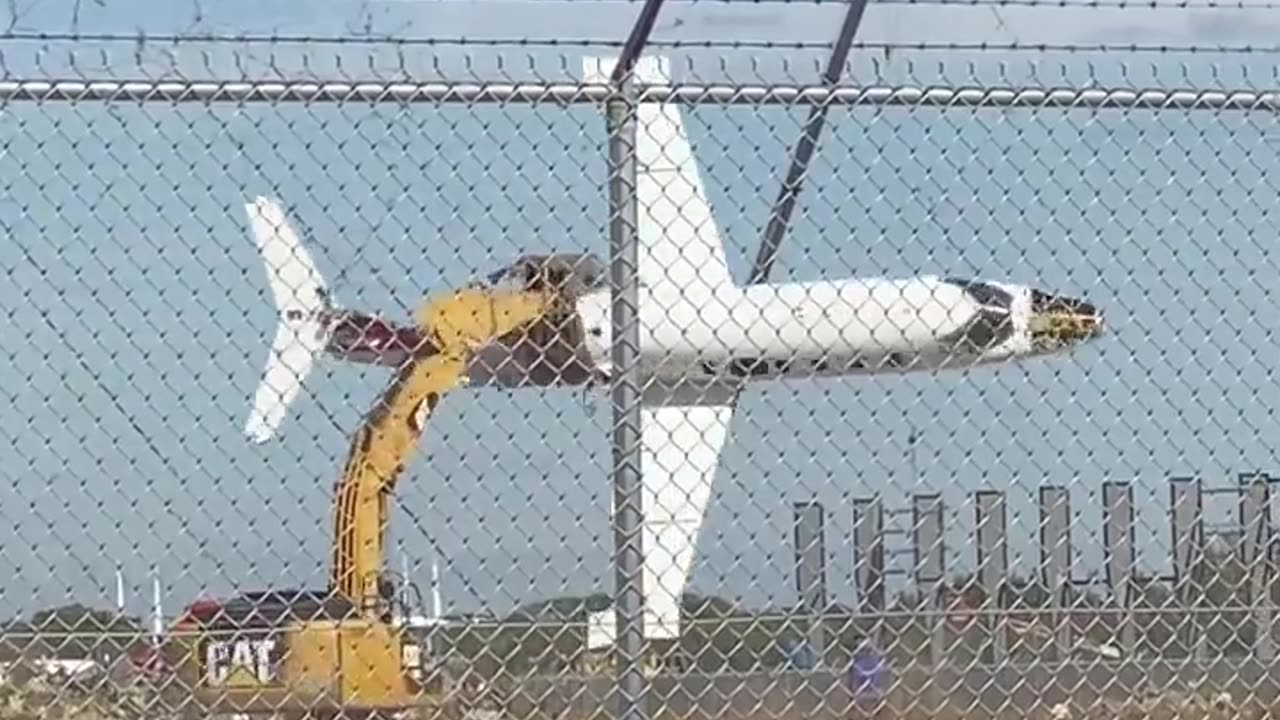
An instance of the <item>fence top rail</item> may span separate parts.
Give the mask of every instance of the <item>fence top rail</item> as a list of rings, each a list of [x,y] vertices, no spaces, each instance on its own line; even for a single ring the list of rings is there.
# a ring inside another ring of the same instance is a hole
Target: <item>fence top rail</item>
[[[608,100],[613,89],[605,84],[561,83],[503,83],[294,81],[70,80],[9,80],[0,80],[0,102],[61,102],[108,101],[188,103],[437,103],[598,104]],[[1041,87],[851,86],[638,85],[638,100],[699,105],[820,105],[997,108],[1240,110],[1280,110],[1280,90],[1218,89],[1169,89]]]

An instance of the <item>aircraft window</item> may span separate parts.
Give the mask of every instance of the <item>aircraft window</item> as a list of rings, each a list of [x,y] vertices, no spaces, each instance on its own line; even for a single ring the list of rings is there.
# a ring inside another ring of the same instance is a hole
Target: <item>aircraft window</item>
[[[945,278],[944,282],[962,287],[978,304],[1010,310],[1014,299],[1007,291],[993,285],[974,280],[955,278]]]

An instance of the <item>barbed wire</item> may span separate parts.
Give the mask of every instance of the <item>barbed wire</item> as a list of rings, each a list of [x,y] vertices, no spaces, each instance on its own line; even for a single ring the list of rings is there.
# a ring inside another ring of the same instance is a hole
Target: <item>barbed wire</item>
[[[0,42],[47,42],[146,43],[156,45],[230,44],[257,45],[334,45],[450,47],[495,48],[499,47],[572,48],[621,47],[624,41],[604,38],[576,38],[386,37],[297,35],[237,35],[225,34],[191,35],[166,34],[150,35],[44,33],[0,33]],[[1280,45],[1170,44],[1104,43],[922,42],[858,42],[853,44],[854,49],[926,52],[1127,53],[1160,54],[1280,54]],[[692,49],[826,50],[831,43],[813,41],[681,40],[651,40],[647,45],[658,48]]]
[[[323,36],[311,35],[183,35],[171,34],[149,35],[43,33],[0,33],[0,41],[31,42],[81,42],[175,44],[241,44],[264,45],[281,44],[387,46],[416,46],[433,47],[444,46],[475,47],[622,47],[624,40],[604,38],[533,38],[433,37],[389,37],[354,35]],[[648,46],[677,48],[684,47],[774,49],[828,49],[831,43],[815,41],[714,41],[650,40]]]
[[[1217,9],[1227,10],[1274,9],[1280,8],[1280,3],[1269,0],[1236,0],[1232,3],[1219,0],[1182,0],[1163,2],[1159,0],[868,0],[871,4],[894,5],[999,6],[1095,9],[1099,8],[1118,9],[1178,9],[1182,10]],[[785,5],[842,6],[846,4],[846,0],[671,0],[673,4],[696,5]],[[596,4],[639,4],[644,0],[419,0],[419,4],[546,4],[551,1],[563,4],[583,3]]]

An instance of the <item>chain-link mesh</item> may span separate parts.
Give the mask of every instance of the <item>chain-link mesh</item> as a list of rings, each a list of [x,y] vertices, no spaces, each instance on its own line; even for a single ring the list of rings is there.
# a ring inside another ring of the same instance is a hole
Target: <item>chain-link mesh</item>
[[[222,715],[609,718],[616,702],[615,503],[640,500],[639,554],[622,565],[642,587],[644,705],[650,718],[1269,717],[1276,702],[1277,547],[1271,526],[1277,273],[1270,249],[1276,156],[1275,98],[1252,55],[1232,63],[965,60],[929,63],[865,53],[852,63],[860,84],[828,92],[795,66],[707,49],[637,66],[643,103],[621,102],[635,126],[635,166],[610,161],[608,53],[529,53],[521,69],[470,75],[403,51],[348,50],[323,62],[275,48],[270,56],[175,55],[161,71],[94,75],[79,54],[6,55],[0,139],[7,461],[0,490],[4,625],[0,717],[156,718]],[[815,102],[829,102],[828,122],[770,277],[746,285],[790,153]],[[614,326],[614,287],[636,282],[635,328]],[[634,240],[639,263],[611,265],[611,241]],[[631,452],[616,452],[616,417],[630,418]],[[611,403],[632,378],[639,407]],[[632,495],[613,493],[619,477],[639,481]],[[635,225],[610,213],[634,201]]]

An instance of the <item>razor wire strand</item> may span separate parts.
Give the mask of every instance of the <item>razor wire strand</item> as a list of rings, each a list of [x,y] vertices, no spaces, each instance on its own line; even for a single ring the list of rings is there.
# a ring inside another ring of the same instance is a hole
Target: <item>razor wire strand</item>
[[[145,35],[147,43],[158,46],[209,45],[304,45],[313,48],[326,45],[351,46],[517,48],[621,48],[626,41],[604,38],[423,37],[386,38],[359,36],[219,34]],[[1030,42],[854,41],[850,47],[857,50],[935,52],[1011,53],[1206,54],[1280,54],[1280,45],[1259,45],[1093,42],[1068,43]],[[718,50],[752,49],[757,50],[830,50],[831,43],[823,41],[696,39],[649,39],[648,46],[652,48]],[[119,34],[63,33],[0,33],[0,42],[88,43],[137,44],[139,37]]]

